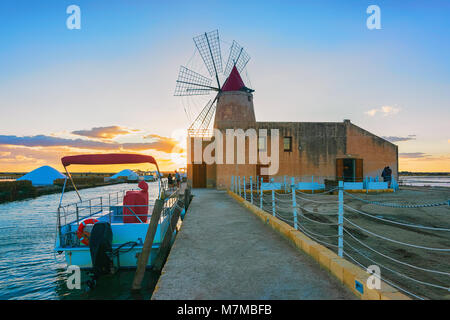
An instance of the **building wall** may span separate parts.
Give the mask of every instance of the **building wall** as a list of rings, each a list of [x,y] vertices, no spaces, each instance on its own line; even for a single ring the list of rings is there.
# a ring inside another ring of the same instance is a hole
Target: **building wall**
[[[257,129],[267,129],[269,134],[270,129],[279,129],[279,169],[275,180],[282,180],[284,175],[293,176],[300,180],[310,181],[313,175],[317,179],[334,178],[335,174],[335,158],[345,155],[346,149],[346,132],[343,123],[321,122],[257,122]],[[292,151],[284,151],[284,137],[292,137]],[[268,149],[271,150],[271,139],[268,137]]]
[[[267,142],[268,154],[271,157],[271,142],[270,129],[279,129],[279,166],[277,174],[273,177],[275,181],[282,182],[285,175],[290,177],[294,176],[297,181],[315,181],[323,183],[325,179],[335,180],[336,176],[336,158],[348,158],[363,159],[363,176],[381,177],[381,173],[386,164],[392,168],[395,178],[398,178],[397,146],[362,129],[352,124],[348,121],[334,123],[318,122],[255,122],[255,130],[266,129],[268,136]],[[221,189],[229,187],[231,180],[231,176],[254,176],[258,174],[256,165],[248,164],[248,154],[245,159],[247,164],[243,165],[236,164],[216,164],[217,188]],[[292,151],[284,151],[283,137],[292,137]],[[248,153],[249,144],[247,139],[245,146]],[[237,146],[235,142],[235,158]],[[245,130],[251,125],[247,124]]]
[[[347,153],[354,157],[363,159],[363,173],[364,177],[371,176],[381,178],[381,174],[385,166],[389,166],[392,170],[394,178],[398,181],[398,147],[394,144],[383,139],[349,122],[346,122],[347,142]]]
[[[222,132],[225,147],[226,129],[241,129],[245,130],[252,128],[256,130],[266,129],[268,137],[267,142],[268,154],[270,158],[271,142],[270,129],[279,129],[279,145],[278,149],[279,159],[278,171],[274,177],[276,181],[283,181],[285,176],[296,177],[296,181],[310,181],[314,175],[314,180],[322,183],[326,179],[336,179],[336,158],[348,158],[363,159],[363,176],[380,176],[384,167],[388,165],[392,168],[394,176],[398,179],[398,153],[397,146],[354,125],[348,120],[341,122],[256,122],[255,117],[252,94],[240,91],[233,91],[220,93],[217,103],[214,127]],[[233,164],[226,164],[226,159],[222,158],[222,164],[218,163],[207,166],[206,181],[207,186],[224,189],[230,186],[232,176],[255,176],[259,174],[257,164],[249,164],[248,158],[249,142],[247,137],[245,142],[246,158],[245,164],[237,164],[237,144],[235,140],[234,148],[235,159]],[[188,159],[187,172],[188,182],[192,182],[192,168],[193,154],[188,152]],[[292,151],[284,151],[283,137],[292,137]],[[210,143],[210,139],[203,142],[203,149]]]

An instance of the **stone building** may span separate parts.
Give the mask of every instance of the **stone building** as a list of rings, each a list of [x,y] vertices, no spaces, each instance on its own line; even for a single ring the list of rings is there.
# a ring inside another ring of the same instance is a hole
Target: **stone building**
[[[265,181],[273,177],[277,181],[282,181],[284,176],[295,177],[300,180],[309,177],[321,183],[326,179],[330,180],[361,181],[366,177],[380,177],[384,167],[389,166],[392,170],[394,179],[398,179],[398,150],[397,146],[353,124],[348,119],[341,122],[257,122],[255,115],[252,90],[246,88],[237,70],[233,70],[218,96],[214,126],[225,137],[227,129],[242,129],[245,133],[249,129],[254,129],[257,134],[257,149],[265,151],[271,156],[272,148],[271,129],[278,129],[278,171],[272,175],[263,174],[268,165],[263,163],[259,155],[256,162],[251,164],[249,150],[252,150],[249,136],[245,137],[245,164],[237,163],[238,143],[233,143],[233,150],[227,148],[226,143],[223,143],[223,155],[216,154],[217,148],[212,153],[216,158],[215,164],[201,159],[194,159],[194,144],[204,152],[212,142],[216,141],[216,137],[212,136],[199,138],[196,134],[188,136],[188,155],[187,174],[188,182],[194,187],[207,187],[224,189],[230,186],[232,176],[258,176],[263,177]],[[235,152],[232,163],[227,163],[225,156],[231,151]],[[259,135],[261,129],[267,129],[267,137]],[[224,161],[217,161],[218,157]]]

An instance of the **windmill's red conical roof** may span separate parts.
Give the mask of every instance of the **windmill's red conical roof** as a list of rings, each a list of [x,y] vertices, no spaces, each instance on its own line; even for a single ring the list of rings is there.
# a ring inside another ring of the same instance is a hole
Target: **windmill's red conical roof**
[[[237,66],[234,66],[223,86],[221,91],[238,91],[244,87],[245,87],[245,85],[236,67]]]

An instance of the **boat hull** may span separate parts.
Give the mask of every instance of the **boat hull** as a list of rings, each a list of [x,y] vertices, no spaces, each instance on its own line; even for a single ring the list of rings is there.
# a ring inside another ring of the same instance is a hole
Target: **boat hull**
[[[92,269],[92,265],[90,251],[89,246],[84,248],[75,248],[64,251],[66,262],[68,266],[73,265],[80,267],[80,269]],[[113,258],[113,263],[114,267],[118,269],[129,268],[136,268],[139,254],[142,252],[142,246],[137,246],[127,252],[124,252]],[[159,247],[153,247],[150,253],[149,262],[146,267],[152,267],[155,260],[159,251]]]
[[[113,238],[112,247],[113,251],[122,245],[119,254],[113,257],[113,263],[116,268],[136,268],[139,254],[142,252],[143,245],[149,225],[148,223],[112,223],[111,226],[113,234]],[[88,269],[92,268],[90,250],[89,246],[82,245],[73,247],[64,246],[60,246],[60,241],[58,236],[57,244],[55,251],[60,253],[64,253],[66,262],[68,266],[75,265],[83,269]],[[147,267],[151,267],[159,251],[160,245],[168,228],[169,222],[169,216],[165,216],[161,218],[156,231]],[[68,226],[63,230],[66,232],[73,232],[77,227],[76,223]],[[135,242],[134,248],[127,242]],[[176,233],[175,229],[172,235],[172,242]],[[99,217],[99,220],[108,220],[103,217]]]

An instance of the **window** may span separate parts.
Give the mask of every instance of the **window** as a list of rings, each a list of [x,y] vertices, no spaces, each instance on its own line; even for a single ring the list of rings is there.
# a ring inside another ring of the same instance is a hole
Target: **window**
[[[287,152],[291,152],[292,150],[292,137],[284,137],[283,143],[284,145],[284,151]]]
[[[261,136],[259,137],[258,138],[258,151],[266,151],[266,147],[267,137],[265,136]]]

